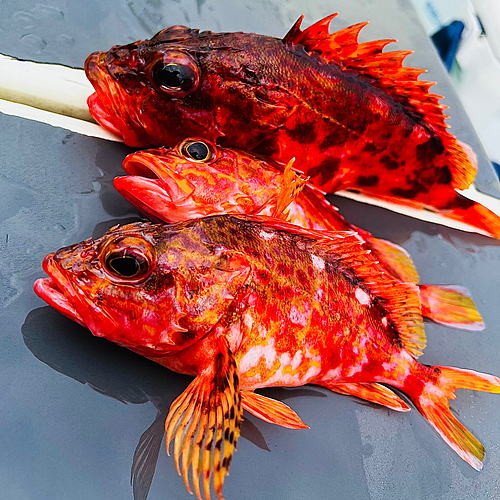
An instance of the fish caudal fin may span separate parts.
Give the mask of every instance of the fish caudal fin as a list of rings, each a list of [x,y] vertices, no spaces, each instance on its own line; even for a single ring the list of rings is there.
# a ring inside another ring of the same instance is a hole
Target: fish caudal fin
[[[485,326],[481,316],[477,310],[467,288],[461,286],[445,285],[420,285],[419,288],[422,315],[437,323],[450,327],[472,331],[479,331],[484,330]]]
[[[456,398],[455,389],[465,389],[495,393],[500,393],[500,378],[490,375],[463,369],[435,366],[434,370],[440,372],[435,382],[428,382],[421,393],[416,396],[409,394],[419,410],[451,448],[465,461],[477,470],[481,470],[485,452],[483,445],[462,425],[450,411],[448,400]]]
[[[225,339],[220,339],[220,351],[213,355],[213,365],[205,367],[189,386],[172,404],[165,424],[167,453],[172,439],[174,439],[174,457],[178,473],[182,474],[187,490],[192,493],[189,477],[189,471],[191,468],[195,494],[199,500],[211,500],[210,489],[212,477],[215,492],[219,499],[223,500],[222,491],[225,476],[228,472],[229,466],[239,437],[243,411],[239,386],[236,364]],[[200,489],[200,478],[203,484],[203,495]]]
[[[442,215],[453,220],[459,221],[474,227],[478,229],[481,233],[495,238],[500,239],[500,217],[492,211],[479,203],[473,201],[457,193],[456,198],[453,204],[454,208],[448,210],[444,209],[440,211]]]
[[[243,408],[257,417],[267,422],[291,429],[307,429],[309,428],[291,408],[282,402],[248,391],[241,391]]]

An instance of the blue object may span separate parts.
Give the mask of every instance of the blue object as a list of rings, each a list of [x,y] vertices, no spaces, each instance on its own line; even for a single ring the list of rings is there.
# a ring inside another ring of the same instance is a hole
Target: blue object
[[[441,58],[447,70],[450,71],[458,49],[461,37],[465,27],[463,22],[459,21],[453,21],[452,23],[446,26],[431,36],[433,42],[436,47]]]

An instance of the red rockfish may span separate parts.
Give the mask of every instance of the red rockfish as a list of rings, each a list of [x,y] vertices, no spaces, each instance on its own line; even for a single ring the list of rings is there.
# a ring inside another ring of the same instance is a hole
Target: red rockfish
[[[150,39],[91,54],[85,64],[86,73],[96,91],[88,100],[91,113],[101,125],[122,137],[126,144],[136,147],[171,146],[188,137],[203,137],[221,145],[264,154],[286,164],[293,156],[315,186],[328,193],[350,189],[400,204],[437,211],[449,218],[467,223],[494,237],[500,237],[500,218],[481,205],[462,196],[455,191],[469,188],[475,176],[476,160],[473,151],[449,133],[439,96],[428,92],[433,82],[417,80],[424,70],[401,66],[409,51],[382,52],[393,39],[358,43],[358,35],[365,22],[329,34],[328,27],[333,14],[305,30],[300,29],[301,18],[283,39],[249,33],[213,33],[177,26],[164,29]]]
[[[35,282],[35,292],[59,311],[101,336],[174,370],[196,378],[172,404],[166,421],[167,449],[172,440],[176,465],[190,493],[192,482],[198,499],[210,499],[211,483],[219,499],[238,438],[243,409],[269,422],[292,428],[307,427],[284,403],[253,393],[256,388],[316,384],[338,392],[346,392],[399,411],[409,411],[408,405],[383,383],[403,391],[452,449],[475,469],[481,469],[485,448],[451,413],[448,402],[459,388],[500,393],[500,378],[464,369],[423,365],[416,360],[425,345],[425,335],[415,288],[394,279],[366,255],[368,251],[356,233],[306,230],[268,217],[220,215],[168,225],[137,223],[111,229],[101,238],[63,248],[45,258],[43,266],[49,277]]]
[[[194,138],[189,138],[171,149],[147,150],[129,154],[122,165],[129,176],[115,178],[114,185],[119,192],[152,220],[170,223],[204,216],[220,214],[257,214],[275,216],[288,204],[287,217],[288,222],[310,229],[337,231],[355,231],[364,239],[371,251],[371,257],[380,262],[393,277],[409,283],[419,284],[419,276],[408,253],[401,247],[388,241],[375,238],[371,234],[348,223],[316,188],[304,184],[306,179],[300,178],[291,171],[292,165],[285,167],[272,160],[241,151],[219,147],[207,140]],[[452,285],[420,285],[418,289],[422,314],[436,322],[447,326],[471,330],[483,330],[484,324],[466,288]]]

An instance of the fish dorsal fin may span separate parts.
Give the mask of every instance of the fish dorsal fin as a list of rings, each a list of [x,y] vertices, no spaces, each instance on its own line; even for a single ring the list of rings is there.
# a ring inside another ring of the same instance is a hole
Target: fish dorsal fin
[[[300,175],[292,170],[292,167],[296,158],[292,158],[287,164],[284,169],[282,179],[281,188],[279,192],[268,199],[255,213],[260,214],[269,208],[271,217],[285,221],[288,221],[289,212],[287,209],[291,203],[295,200],[298,195],[307,183],[310,177]]]
[[[391,271],[394,276],[404,281],[418,284],[420,279],[414,264],[410,256],[405,249],[389,241],[376,238],[369,234],[363,234],[363,237],[367,240],[371,247],[376,253],[376,258]]]
[[[279,218],[283,217],[285,220],[288,216],[288,207],[296,198],[303,189],[309,179],[309,177],[302,176],[295,173],[292,168],[296,158],[292,158],[287,164],[283,173],[283,179],[282,188],[276,198],[276,205],[272,213],[273,217]]]
[[[347,274],[354,272],[356,278],[360,279],[365,288],[364,293],[368,292],[375,298],[382,301],[383,306],[387,312],[386,318],[396,329],[395,333],[403,344],[406,350],[416,357],[421,355],[426,345],[426,340],[417,286],[412,283],[404,282],[396,279],[379,264],[379,262],[369,257],[370,251],[366,248],[365,243],[356,232],[331,232],[322,238],[314,245],[315,249],[331,254],[337,257],[340,269]]]
[[[442,142],[450,162],[449,166],[452,177],[452,188],[465,189],[469,187],[475,176],[477,165],[474,154],[469,148],[465,148],[454,136],[447,131],[448,125],[444,120],[449,117],[442,112],[449,107],[438,103],[442,96],[430,93],[429,89],[435,82],[417,80],[419,76],[427,70],[402,66],[403,60],[413,51],[396,51],[382,52],[387,44],[398,41],[393,39],[379,40],[362,43],[358,43],[358,34],[368,22],[357,24],[329,34],[329,22],[339,14],[333,14],[319,21],[303,31],[299,28],[304,17],[302,15],[283,39],[284,43],[303,46],[306,50],[320,55],[324,61],[336,64],[345,70],[355,70],[361,75],[368,78],[373,86],[383,90],[398,102],[418,116],[432,129]]]

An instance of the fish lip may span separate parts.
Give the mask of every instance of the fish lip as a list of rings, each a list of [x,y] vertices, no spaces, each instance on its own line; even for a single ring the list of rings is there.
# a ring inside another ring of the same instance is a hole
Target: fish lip
[[[170,166],[169,155],[174,149],[158,148],[129,154],[124,160],[122,165],[125,171],[131,176],[140,177],[144,179],[157,179],[157,186],[161,186],[170,199],[171,203],[176,206],[187,201],[195,191],[195,187],[181,174],[178,173]]]
[[[87,102],[92,117],[103,127],[119,137],[128,145],[136,148],[144,145],[144,137],[141,141],[141,134],[144,135],[144,131],[132,108],[126,105],[126,93],[110,74],[106,65],[106,52],[94,52],[87,57],[84,67],[86,76],[96,91],[87,98]]]
[[[167,222],[167,223],[176,222],[169,215],[175,212],[174,205],[170,197],[157,180],[153,180],[139,176],[123,176],[121,177],[116,177],[113,182],[115,188],[125,199],[131,203],[141,212],[154,222],[162,223]],[[148,203],[145,194],[149,197],[153,192],[155,197],[154,202]],[[165,210],[160,210],[162,206]]]
[[[43,269],[48,274],[48,278],[41,278],[35,281],[34,286],[34,290],[36,294],[51,306],[64,315],[84,327],[87,327],[86,323],[75,307],[72,302],[68,297],[75,297],[75,291],[71,285],[58,268],[54,260],[54,254],[48,254],[43,261]]]

